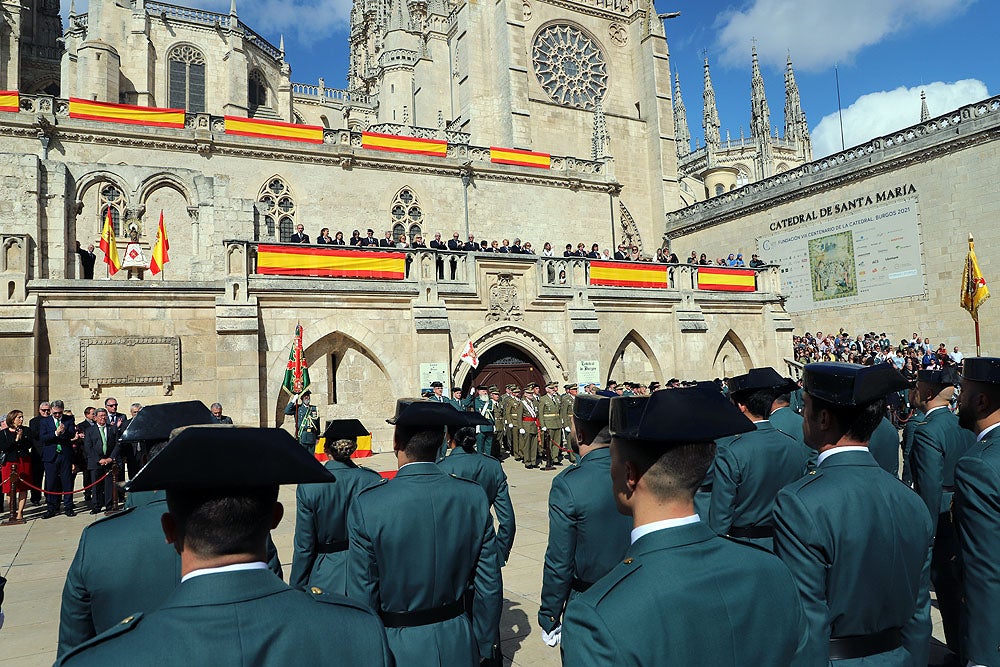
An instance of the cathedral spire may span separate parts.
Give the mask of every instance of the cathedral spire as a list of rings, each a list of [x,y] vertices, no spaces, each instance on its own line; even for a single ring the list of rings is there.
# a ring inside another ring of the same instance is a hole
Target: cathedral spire
[[[785,76],[785,139],[798,143],[798,148],[804,160],[808,161],[812,160],[811,142],[807,120],[801,105],[801,100],[795,77],[790,52],[787,57]]]
[[[926,100],[926,93],[922,90],[920,95],[921,99],[921,106],[920,121],[925,122],[931,118],[928,106]]]
[[[605,114],[603,108],[602,100],[598,99],[595,106],[594,111],[592,146],[592,159],[597,160],[602,160],[611,157],[610,148],[610,136],[607,127]]]
[[[410,14],[405,0],[392,0],[390,7],[390,13],[387,32],[391,32],[398,30],[408,31],[410,28]]]
[[[706,54],[704,62],[703,122],[705,142],[710,151],[717,149],[721,141],[720,134],[720,123],[714,90],[711,79],[709,61]]]
[[[751,136],[759,140],[769,138],[770,132],[770,115],[765,93],[764,81],[760,69],[755,44],[752,48],[752,80],[751,103],[752,110],[751,121]]]
[[[231,0],[231,2],[229,14],[231,17],[236,17],[238,16],[237,9],[236,0]]]
[[[690,141],[691,137],[685,108],[681,94],[681,88],[679,80],[679,72],[675,72],[675,86],[673,111],[674,113],[674,125],[676,149],[678,156],[682,156],[687,155],[690,151]]]

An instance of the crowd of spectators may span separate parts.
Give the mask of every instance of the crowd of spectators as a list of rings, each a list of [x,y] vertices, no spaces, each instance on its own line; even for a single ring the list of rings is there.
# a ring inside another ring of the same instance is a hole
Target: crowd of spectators
[[[871,332],[852,336],[841,328],[837,334],[818,332],[793,336],[793,358],[800,363],[823,361],[839,361],[864,365],[873,365],[881,363],[891,363],[908,379],[915,379],[917,371],[924,369],[938,369],[959,364],[964,357],[956,345],[950,351],[944,341],[934,345],[928,337],[922,337],[915,331],[909,339],[903,338],[895,345],[885,332],[878,334]]]
[[[436,233],[428,243],[421,234],[411,238],[404,233],[395,238],[391,231],[385,231],[381,238],[377,237],[373,229],[369,228],[364,236],[356,228],[346,240],[343,231],[337,231],[331,237],[330,228],[322,228],[314,242],[300,223],[289,239],[289,243],[346,246],[361,248],[400,249],[429,249],[457,252],[486,252],[571,258],[576,257],[596,260],[646,262],[681,264],[678,256],[666,248],[658,248],[652,256],[642,254],[638,246],[620,243],[614,251],[608,248],[601,249],[599,244],[593,242],[588,249],[586,243],[567,243],[561,253],[553,249],[551,242],[544,242],[541,250],[535,249],[529,241],[522,242],[519,238],[488,241],[484,239],[477,241],[474,235],[470,235],[463,241],[459,232],[454,232],[451,239],[443,240],[441,233]],[[742,253],[730,253],[727,258],[708,259],[705,253],[698,254],[694,250],[685,263],[701,265],[760,268],[767,264],[754,253],[749,262],[745,262]]]

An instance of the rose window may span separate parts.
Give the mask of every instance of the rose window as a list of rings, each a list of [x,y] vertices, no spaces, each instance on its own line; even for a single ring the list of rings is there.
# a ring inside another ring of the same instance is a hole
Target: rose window
[[[553,25],[545,28],[536,36],[533,47],[533,67],[539,83],[552,100],[562,105],[591,110],[607,91],[607,62],[604,54],[596,43],[577,28],[567,25]]]

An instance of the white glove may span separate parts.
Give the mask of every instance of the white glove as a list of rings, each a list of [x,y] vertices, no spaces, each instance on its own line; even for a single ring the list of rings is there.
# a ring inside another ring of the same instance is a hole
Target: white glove
[[[547,431],[547,427],[542,427],[541,431],[545,432]]]
[[[543,642],[550,647],[557,647],[561,642],[561,624],[554,627],[551,632],[548,633],[543,630],[542,635]]]
[[[513,429],[513,425],[511,424],[509,424],[507,425],[509,429]]]
[[[524,434],[526,433],[525,429],[521,428],[523,429],[519,429],[519,434]]]
[[[564,431],[568,433],[571,431],[570,427],[564,427]]]
[[[478,424],[475,428],[475,432],[478,434],[481,432],[480,429],[481,428]]]

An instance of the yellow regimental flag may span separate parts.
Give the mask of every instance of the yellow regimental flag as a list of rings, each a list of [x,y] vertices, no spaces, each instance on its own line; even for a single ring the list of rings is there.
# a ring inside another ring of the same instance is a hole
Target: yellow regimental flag
[[[969,245],[969,250],[963,271],[962,280],[961,307],[969,311],[974,320],[978,321],[978,310],[982,303],[989,298],[990,294],[985,280],[979,267],[974,248],[974,242],[970,234]]]
[[[112,222],[111,208],[107,207],[105,222],[102,232],[100,243],[100,248],[105,255],[104,262],[107,264],[109,273],[113,277],[121,267],[121,261],[118,254],[114,228]]]

